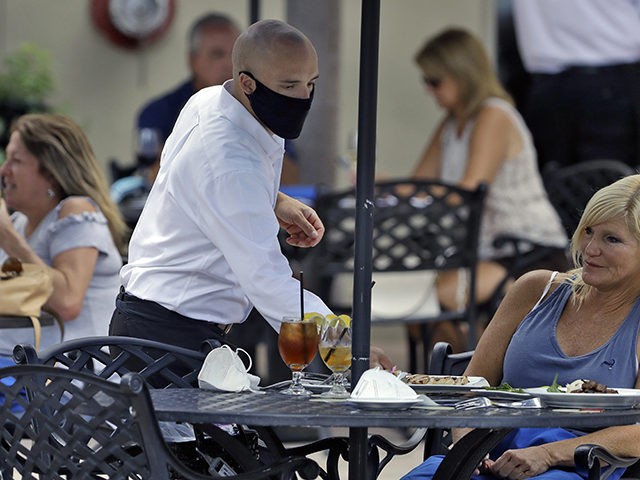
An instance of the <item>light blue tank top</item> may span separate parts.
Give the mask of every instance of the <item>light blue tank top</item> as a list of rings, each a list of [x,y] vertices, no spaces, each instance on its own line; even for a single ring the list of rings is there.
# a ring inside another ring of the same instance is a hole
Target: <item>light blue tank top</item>
[[[636,301],[623,323],[610,339],[603,345],[589,353],[578,356],[568,356],[561,350],[556,337],[556,329],[559,317],[571,295],[571,286],[567,283],[563,283],[537,307],[527,314],[518,327],[506,351],[503,369],[503,381],[515,387],[526,388],[550,385],[558,372],[558,383],[562,385],[577,379],[591,379],[611,387],[626,388],[634,388],[638,373],[637,342],[640,326],[640,299]]]

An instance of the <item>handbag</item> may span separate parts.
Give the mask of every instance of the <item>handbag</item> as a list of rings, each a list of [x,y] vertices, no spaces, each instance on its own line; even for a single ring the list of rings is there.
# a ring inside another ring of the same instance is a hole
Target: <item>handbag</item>
[[[11,256],[3,263],[0,278],[0,316],[21,317],[29,317],[33,326],[36,350],[38,350],[41,336],[41,326],[39,318],[43,306],[53,291],[53,279],[48,266],[30,263],[23,263]],[[0,328],[2,328],[2,322],[0,318]]]

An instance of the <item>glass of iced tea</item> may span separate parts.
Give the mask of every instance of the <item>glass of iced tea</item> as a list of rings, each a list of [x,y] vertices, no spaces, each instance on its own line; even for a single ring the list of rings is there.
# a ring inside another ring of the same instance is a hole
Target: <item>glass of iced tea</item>
[[[290,395],[311,395],[310,391],[304,388],[301,382],[302,376],[302,371],[310,364],[318,350],[318,330],[315,322],[303,320],[298,317],[284,317],[282,321],[278,341],[278,346],[279,352],[283,360],[292,371],[292,382],[288,389],[284,390],[282,393]]]
[[[333,373],[333,379],[331,385],[331,389],[321,395],[322,396],[332,398],[345,398],[349,397],[349,393],[344,386],[344,375],[351,365],[352,352],[351,348],[352,340],[352,331],[350,326],[343,322],[326,322],[322,327],[319,342],[319,353],[324,363]]]

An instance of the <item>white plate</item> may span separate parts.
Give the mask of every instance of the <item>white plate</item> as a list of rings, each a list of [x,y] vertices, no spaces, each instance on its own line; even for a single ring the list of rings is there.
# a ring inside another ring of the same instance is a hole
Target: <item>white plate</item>
[[[617,409],[632,408],[640,404],[640,389],[614,388],[620,393],[614,394],[584,393],[548,392],[546,387],[539,387],[535,388],[528,388],[524,391],[542,399],[545,405],[552,407],[585,408],[604,408]]]
[[[420,398],[399,400],[400,399],[373,399],[351,398],[346,402],[359,407],[369,409],[406,409],[423,402]]]
[[[472,389],[477,389],[482,387],[489,386],[488,381],[483,377],[468,376],[468,384],[459,385],[437,384],[416,384],[406,383],[417,392],[421,393],[425,392],[444,391],[468,391]],[[430,377],[438,378],[441,377],[455,377],[457,376],[443,375],[430,375]]]

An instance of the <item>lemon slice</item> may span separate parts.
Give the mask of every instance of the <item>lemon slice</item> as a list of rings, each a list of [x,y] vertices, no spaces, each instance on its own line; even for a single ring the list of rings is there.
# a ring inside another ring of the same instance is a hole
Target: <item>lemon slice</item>
[[[338,318],[339,318],[346,328],[350,328],[351,324],[351,318],[349,315],[343,314],[341,315],[340,314]]]
[[[312,321],[316,323],[318,330],[322,328],[326,321],[325,316],[317,312],[308,312],[304,314],[303,320],[306,321]]]

